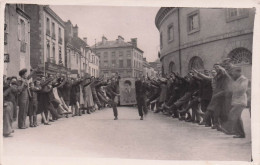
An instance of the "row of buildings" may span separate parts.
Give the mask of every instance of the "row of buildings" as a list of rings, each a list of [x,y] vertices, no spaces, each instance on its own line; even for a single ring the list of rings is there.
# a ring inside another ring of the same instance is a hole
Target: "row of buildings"
[[[234,64],[242,66],[243,74],[250,78],[251,78],[252,56],[253,33],[255,10],[254,9],[232,8],[186,8],[162,7],[158,12],[155,19],[155,24],[160,33],[160,60],[162,64],[162,73],[164,74],[172,72],[178,72],[182,75],[184,75],[193,68],[200,70],[211,69],[214,64],[221,61],[226,58],[230,58]]]
[[[93,76],[99,76],[99,57],[95,55],[92,48],[87,43],[87,38],[81,39],[78,35],[78,25],[74,26],[69,20],[65,22],[48,6],[41,5],[7,4],[5,8],[5,15],[4,56],[4,74],[8,76],[17,76],[20,69],[26,68],[29,70],[32,68],[40,67],[41,72],[38,74],[51,74],[60,73],[64,75],[71,75],[75,77],[79,76],[83,76],[86,74]]]
[[[70,75],[74,77],[83,76],[86,74],[97,77],[100,76],[110,77],[117,73],[118,73],[123,77],[136,77],[142,74],[151,77],[156,76],[158,66],[147,62],[143,56],[143,52],[137,45],[137,38],[132,38],[131,41],[126,42],[120,34],[116,40],[108,41],[104,35],[101,41],[92,46],[89,46],[86,38],[81,39],[78,34],[79,32],[79,28],[76,24],[75,27],[70,20],[66,22],[61,19],[50,7],[45,5],[26,4],[7,4],[5,10],[5,32],[4,53],[5,57],[4,64],[4,74],[8,76],[18,76],[19,70],[26,68],[30,71],[31,68],[39,67],[40,71],[39,74],[44,74],[46,75],[59,73],[65,75]],[[154,63],[158,64],[158,61]]]

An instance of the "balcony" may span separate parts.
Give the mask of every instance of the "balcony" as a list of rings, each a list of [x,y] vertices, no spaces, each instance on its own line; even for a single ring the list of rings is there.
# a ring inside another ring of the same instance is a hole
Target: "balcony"
[[[60,36],[58,42],[60,44],[62,44],[63,40]]]
[[[52,39],[55,40],[56,40],[56,34],[54,33],[52,33]]]
[[[46,31],[46,35],[50,36],[50,29],[47,29]]]

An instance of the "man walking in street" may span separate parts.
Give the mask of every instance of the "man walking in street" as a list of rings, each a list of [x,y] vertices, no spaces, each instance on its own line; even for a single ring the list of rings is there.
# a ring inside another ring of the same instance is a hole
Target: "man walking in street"
[[[148,89],[146,82],[145,84],[144,78],[142,75],[140,79],[139,79],[135,82],[136,96],[137,105],[139,114],[140,118],[141,116],[140,120],[143,120],[143,113],[146,114],[147,114],[146,97],[146,93],[147,87]]]
[[[118,117],[117,104],[115,101],[115,97],[120,95],[117,92],[117,84],[114,77],[112,79],[111,77],[111,82],[108,84],[106,88],[108,96],[110,97],[109,103],[112,107],[113,108],[114,118],[115,116],[114,120],[118,120]]]

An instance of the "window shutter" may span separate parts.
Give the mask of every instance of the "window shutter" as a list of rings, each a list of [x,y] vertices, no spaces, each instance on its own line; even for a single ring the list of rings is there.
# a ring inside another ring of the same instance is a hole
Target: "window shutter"
[[[28,20],[27,25],[26,38],[28,44],[30,40],[30,22]]]
[[[25,26],[24,25],[25,31],[25,33],[24,36],[25,34],[24,39],[25,43],[28,43],[28,37],[27,39],[28,33],[28,29],[27,22],[24,22]]]
[[[18,21],[18,40],[21,41],[21,23],[19,18]]]

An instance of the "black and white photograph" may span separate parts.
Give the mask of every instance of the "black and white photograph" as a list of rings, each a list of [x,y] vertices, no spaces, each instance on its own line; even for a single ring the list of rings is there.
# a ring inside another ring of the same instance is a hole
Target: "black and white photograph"
[[[257,70],[259,59],[256,50],[259,34],[254,33],[257,26],[255,20],[259,15],[256,1],[249,1],[251,5],[242,6],[235,2],[233,6],[200,6],[194,2],[192,6],[182,7],[179,2],[175,7],[173,2],[168,4],[144,5],[124,4],[116,5],[105,3],[84,3],[74,4],[37,2],[16,3],[7,1],[2,5],[3,13],[2,22],[3,26],[1,50],[1,83],[3,87],[2,97],[3,101],[2,154],[0,164],[95,164],[103,163],[112,164],[137,164],[176,163],[175,161],[191,161],[214,164],[218,162],[257,163],[260,149],[259,137],[259,105],[256,94],[259,89]]]

